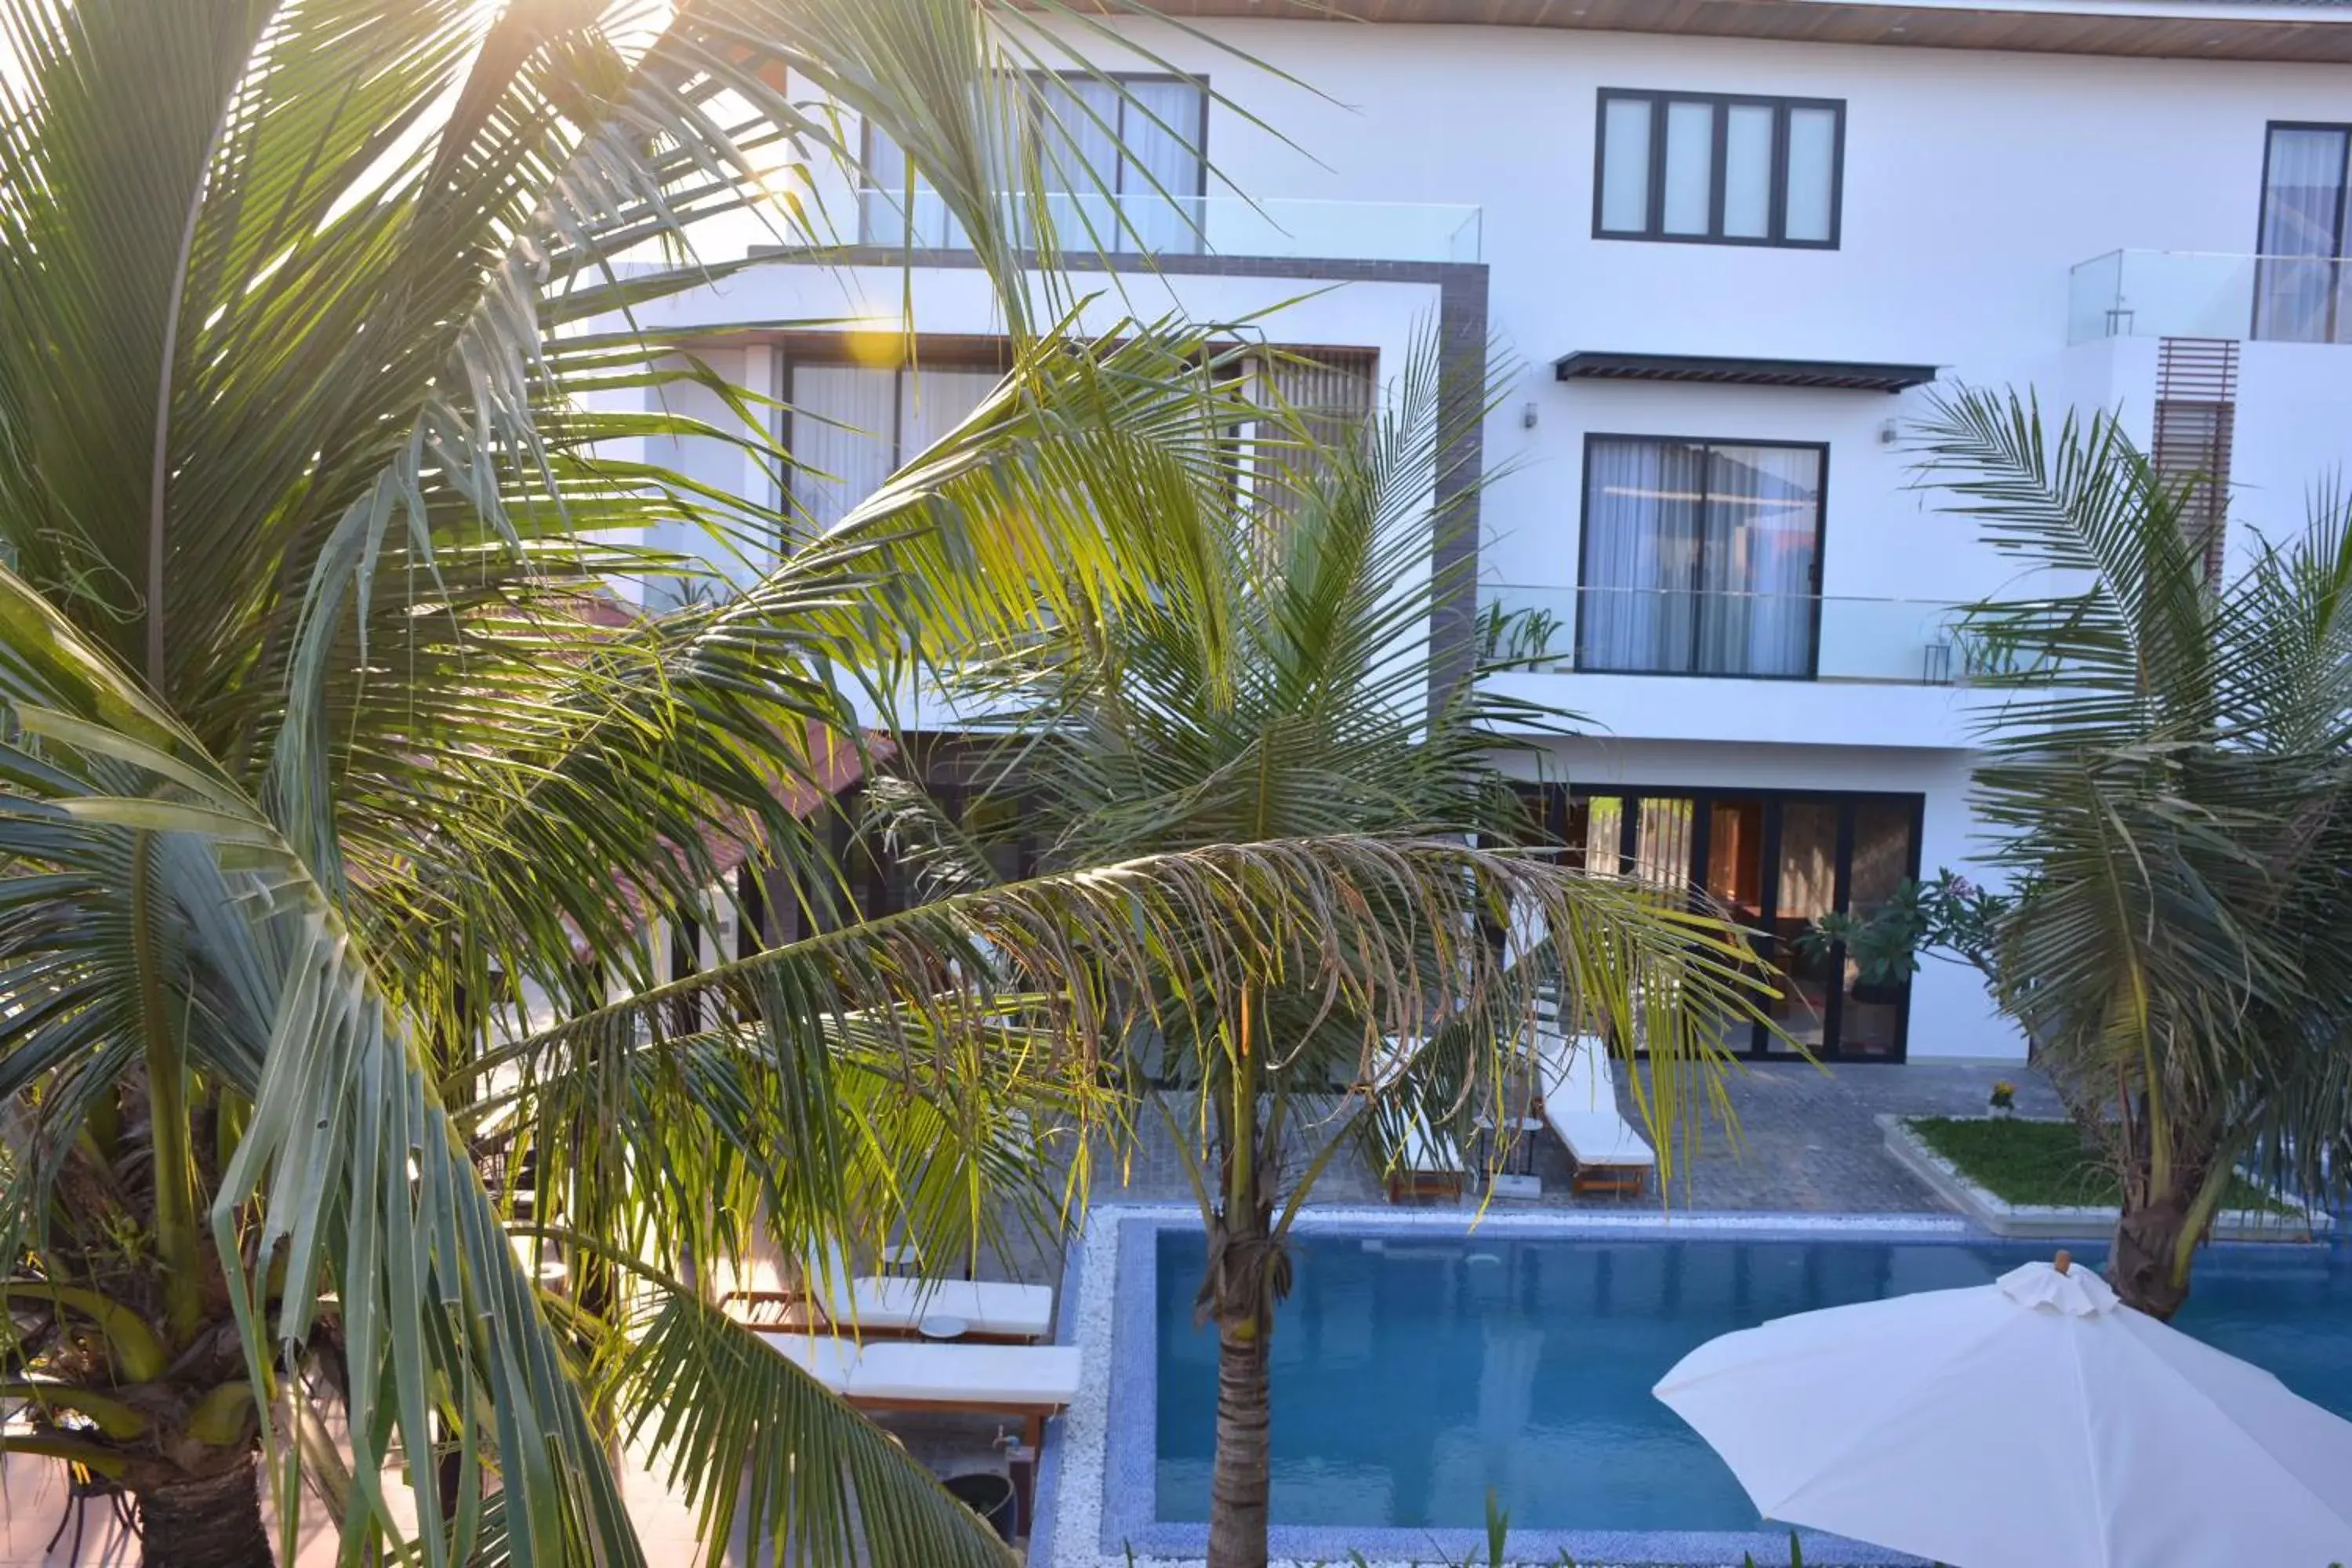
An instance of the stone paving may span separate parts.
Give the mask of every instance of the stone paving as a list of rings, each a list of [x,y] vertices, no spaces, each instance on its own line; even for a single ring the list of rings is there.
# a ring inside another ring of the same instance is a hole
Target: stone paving
[[[1702,1116],[1677,1157],[1669,1198],[1675,1208],[1874,1213],[1938,1211],[1942,1206],[1930,1192],[1886,1156],[1875,1118],[1879,1114],[1982,1114],[1996,1079],[2016,1083],[2020,1115],[2049,1118],[2063,1114],[2057,1097],[2043,1076],[2016,1062],[1813,1065],[1792,1062],[1754,1062],[1734,1068],[1725,1081],[1732,1124],[1710,1114]],[[1123,1162],[1103,1161],[1092,1188],[1097,1200],[1188,1201],[1192,1193],[1163,1123],[1142,1123],[1136,1149]],[[1530,1202],[1548,1207],[1611,1207],[1657,1202],[1655,1191],[1640,1199],[1570,1195],[1566,1153],[1548,1133],[1537,1135],[1532,1156],[1544,1193]],[[1349,1150],[1337,1157],[1317,1184],[1309,1203],[1360,1204],[1381,1199],[1382,1184],[1365,1161]],[[1620,1111],[1640,1124],[1621,1068]]]

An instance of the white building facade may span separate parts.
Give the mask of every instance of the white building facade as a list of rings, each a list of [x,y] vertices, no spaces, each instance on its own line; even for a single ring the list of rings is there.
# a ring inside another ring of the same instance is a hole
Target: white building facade
[[[1286,20],[1274,0],[1197,0],[1182,22],[1117,21],[1146,54],[1097,63],[1135,76],[1120,245],[1158,252],[1100,310],[1234,321],[1289,300],[1266,334],[1376,376],[1433,325],[1457,386],[1508,377],[1468,467],[1497,474],[1449,555],[1475,551],[1478,604],[1522,612],[1545,639],[1546,665],[1507,679],[1587,721],[1542,766],[1551,822],[1597,866],[1705,887],[1775,939],[1799,980],[1781,1023],[1832,1059],[2020,1057],[1972,971],[1932,960],[1904,991],[1871,988],[1841,959],[1802,957],[1788,940],[1829,909],[1870,907],[1905,876],[1969,868],[1978,852],[1968,799],[1976,703],[1948,606],[2001,590],[2008,569],[1916,485],[1899,430],[1940,384],[2032,386],[2046,409],[2112,408],[2164,464],[2228,475],[2227,552],[2300,529],[2310,492],[2352,457],[2352,271],[2339,276],[2352,196],[2352,16],[2335,5],[2134,0],[1706,0],[1338,1],[1340,16]],[[751,389],[825,415],[781,432],[806,464],[792,500],[824,521],[964,414],[990,382],[997,322],[985,286],[939,216],[842,187],[823,194],[866,247],[817,261],[787,254],[667,307],[653,324],[835,320],[840,328],[737,337],[696,352]],[[765,485],[740,456],[715,448],[663,455],[721,485]],[[903,334],[909,307],[919,374],[874,346]],[[889,147],[867,144],[880,184],[898,184]]]

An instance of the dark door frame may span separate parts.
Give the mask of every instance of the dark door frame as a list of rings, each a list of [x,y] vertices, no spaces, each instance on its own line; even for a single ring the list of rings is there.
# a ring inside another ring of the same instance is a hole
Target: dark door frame
[[[1920,793],[1736,786],[1727,784],[1621,784],[1551,783],[1523,787],[1541,790],[1540,821],[1549,838],[1563,843],[1574,798],[1613,797],[1622,801],[1616,869],[1626,872],[1636,864],[1641,804],[1645,798],[1689,801],[1692,817],[1685,879],[1695,899],[1704,883],[1711,837],[1712,806],[1718,800],[1759,801],[1763,807],[1763,868],[1759,917],[1767,928],[1752,932],[1759,952],[1770,962],[1779,962],[1778,939],[1769,929],[1778,911],[1783,805],[1790,801],[1832,802],[1838,806],[1832,887],[1833,907],[1843,910],[1850,898],[1857,806],[1867,802],[1907,806],[1908,844],[1904,875],[1916,879],[1921,867],[1925,796]],[[1847,1055],[1840,1048],[1845,985],[1831,986],[1823,1001],[1822,1060],[1899,1064],[1906,1059],[1912,994],[1907,984],[1896,1016],[1892,1049],[1884,1055]],[[1766,1029],[1753,1026],[1743,1057],[1771,1058]],[[1842,977],[1847,957],[1842,942],[1831,950],[1830,973]],[[1588,868],[1604,873],[1612,868]]]

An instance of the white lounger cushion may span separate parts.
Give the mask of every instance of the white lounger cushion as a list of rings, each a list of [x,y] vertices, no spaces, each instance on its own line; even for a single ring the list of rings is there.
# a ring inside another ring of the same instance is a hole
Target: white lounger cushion
[[[1406,1128],[1401,1165],[1408,1173],[1450,1174],[1464,1173],[1466,1165],[1453,1139],[1437,1137],[1423,1115],[1415,1114]],[[1423,1037],[1387,1036],[1373,1059],[1373,1087],[1383,1089],[1394,1087],[1411,1068],[1412,1064],[1426,1043]]]
[[[1559,1035],[1538,1032],[1536,1037],[1545,1120],[1580,1164],[1610,1167],[1654,1165],[1654,1150],[1618,1112],[1607,1046],[1598,1036],[1579,1036],[1573,1044]]]
[[[1041,1338],[1050,1330],[1055,1295],[1051,1288],[1003,1282],[879,1277],[835,1278],[822,1286],[818,1295],[827,1317],[839,1328],[887,1332],[913,1331],[926,1318],[949,1317],[963,1320],[970,1333],[1003,1338]]]
[[[1406,1129],[1402,1162],[1402,1167],[1412,1173],[1457,1174],[1465,1172],[1465,1162],[1452,1140],[1438,1138],[1421,1117],[1415,1116]]]
[[[1074,1398],[1079,1384],[1080,1352],[1076,1347],[872,1341],[859,1343],[834,1335],[773,1331],[761,1333],[761,1339],[846,1401],[881,1405],[967,1405],[1012,1408],[1062,1408]]]

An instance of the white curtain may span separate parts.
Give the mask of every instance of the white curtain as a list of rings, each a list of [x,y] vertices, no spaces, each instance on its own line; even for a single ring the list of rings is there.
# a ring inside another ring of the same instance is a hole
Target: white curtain
[[[1122,205],[1131,235],[1124,244],[1139,247],[1147,254],[1192,254],[1201,249],[1202,167],[1200,142],[1203,89],[1195,81],[1131,80],[1121,131],[1125,152],[1119,179]]]
[[[1590,442],[1587,459],[1587,500],[1578,635],[1580,667],[1592,670],[1677,671],[1690,668],[1694,605],[1690,593],[1704,472],[1705,449],[1682,443],[1643,439],[1607,439]]]
[[[2343,129],[2278,129],[2271,132],[2260,243],[2263,258],[2256,285],[2256,338],[2301,342],[2325,342],[2331,336],[2330,303],[2336,288],[2337,258],[2342,248],[2347,134]],[[2335,334],[2341,337],[2352,328],[2338,313]]]
[[[792,494],[807,531],[827,530],[881,486],[896,469],[961,424],[999,380],[997,372],[957,367],[912,370],[796,363],[790,383],[790,447],[793,461]]]
[[[1700,604],[1697,668],[1715,673],[1793,677],[1811,674],[1820,492],[1820,453],[1809,448],[1724,447],[1710,448],[1698,583]]]
[[[897,464],[904,465],[956,427],[975,409],[1000,378],[994,371],[927,368],[899,374],[899,435]]]
[[[789,443],[793,460],[791,492],[801,517],[799,527],[814,532],[828,529],[886,480],[892,469],[898,375],[897,371],[841,365],[794,364],[789,390]]]
[[[1580,668],[1650,673],[1806,676],[1811,668],[1820,511],[1820,453],[1811,448],[1701,446],[1657,439],[1606,439],[1590,444],[1578,647]]]
[[[1119,247],[1115,200],[1118,185],[1119,100],[1114,83],[1084,79],[1052,78],[1041,83],[1037,159],[1046,190],[1060,197],[1052,204],[1057,237],[1062,245],[1077,250]]]
[[[860,192],[860,238],[865,244],[936,248],[970,248],[969,235],[960,221],[954,219],[929,181],[917,170],[911,196],[908,188],[908,161],[905,152],[887,132],[869,123],[866,156],[866,184]]]

